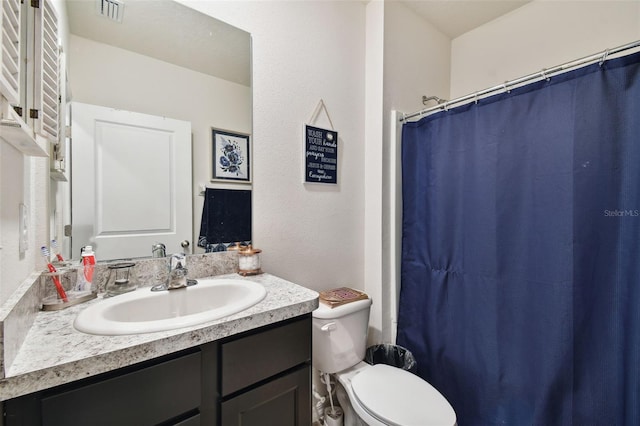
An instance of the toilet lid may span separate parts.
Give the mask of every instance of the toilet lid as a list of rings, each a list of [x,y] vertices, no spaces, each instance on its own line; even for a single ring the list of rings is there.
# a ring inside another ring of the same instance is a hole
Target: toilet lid
[[[456,424],[456,416],[454,410],[445,398],[427,382],[415,375],[401,369],[382,364],[376,364],[365,369],[354,377],[351,382],[352,389],[356,398],[362,407],[374,417],[386,424],[408,426],[425,426],[429,425],[452,426]]]

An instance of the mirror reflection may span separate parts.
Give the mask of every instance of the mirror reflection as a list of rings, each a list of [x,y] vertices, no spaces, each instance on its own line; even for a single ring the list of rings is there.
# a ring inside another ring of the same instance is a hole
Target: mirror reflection
[[[167,254],[183,251],[188,253],[219,250],[223,245],[251,239],[251,182],[249,178],[232,180],[214,179],[215,156],[212,137],[217,130],[249,139],[244,161],[249,162],[251,149],[251,111],[250,34],[175,2],[166,0],[127,0],[119,4],[115,13],[112,8],[99,8],[94,1],[72,0],[66,2],[69,31],[67,55],[67,121],[71,128],[66,169],[70,172],[69,208],[62,222],[70,225],[71,239],[65,237],[63,245],[66,257],[79,258],[81,246],[92,245],[99,260],[151,256],[154,244],[165,244]]]

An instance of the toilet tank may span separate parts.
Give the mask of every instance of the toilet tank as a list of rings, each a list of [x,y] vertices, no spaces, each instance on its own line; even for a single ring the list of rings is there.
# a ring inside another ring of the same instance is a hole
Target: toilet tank
[[[365,356],[370,307],[372,303],[370,299],[353,302],[332,308],[320,303],[318,308],[312,312],[313,320],[312,334],[313,338],[313,364],[315,368],[325,373],[334,373],[350,367],[363,360]]]

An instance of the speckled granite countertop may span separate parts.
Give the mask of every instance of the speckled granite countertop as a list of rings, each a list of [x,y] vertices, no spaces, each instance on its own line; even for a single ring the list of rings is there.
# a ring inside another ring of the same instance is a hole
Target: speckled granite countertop
[[[213,321],[190,327],[167,331],[123,336],[102,336],[85,334],[74,329],[73,322],[77,313],[91,304],[100,302],[101,298],[57,312],[39,312],[5,378],[0,381],[0,401],[81,379],[213,341],[225,337],[311,312],[318,306],[318,296],[316,292],[268,274],[243,278],[236,274],[227,274],[215,278],[247,279],[264,286],[268,292],[265,299],[245,311]]]

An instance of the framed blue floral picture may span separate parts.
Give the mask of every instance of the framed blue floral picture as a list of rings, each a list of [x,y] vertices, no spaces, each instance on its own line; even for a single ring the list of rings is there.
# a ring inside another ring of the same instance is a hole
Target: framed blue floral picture
[[[213,128],[212,131],[212,180],[238,181],[245,183],[251,182],[250,169],[250,139],[249,135],[240,133],[234,133]]]

